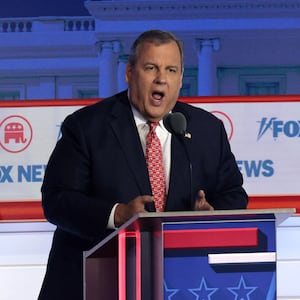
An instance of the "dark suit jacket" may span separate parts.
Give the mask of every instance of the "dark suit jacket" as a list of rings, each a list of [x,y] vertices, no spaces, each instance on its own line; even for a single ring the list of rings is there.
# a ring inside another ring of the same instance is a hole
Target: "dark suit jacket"
[[[57,226],[50,255],[46,274],[39,300],[82,299],[82,252],[89,249],[110,233],[106,228],[112,207],[117,202],[125,203],[139,195],[150,195],[151,191],[145,159],[126,91],[90,106],[83,108],[67,117],[62,126],[62,137],[58,142],[49,160],[42,188],[42,202],[46,218]],[[173,110],[183,112],[187,119],[187,131],[193,135],[191,139],[172,136],[171,147],[171,170],[169,190],[166,205],[166,211],[177,211],[192,210],[193,204],[191,199],[195,199],[198,190],[203,189],[210,204],[216,209],[236,209],[245,208],[247,204],[247,196],[242,187],[242,178],[230,148],[222,122],[208,112],[183,103],[178,102]],[[193,168],[191,180],[190,162]]]

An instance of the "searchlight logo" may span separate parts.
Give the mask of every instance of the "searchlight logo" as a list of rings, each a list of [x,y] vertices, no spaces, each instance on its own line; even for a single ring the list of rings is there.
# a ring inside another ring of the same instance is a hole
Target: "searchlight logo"
[[[0,147],[6,151],[12,153],[18,153],[23,151],[28,148],[32,140],[33,132],[32,127],[28,120],[21,116],[17,115],[11,115],[2,120],[0,124]]]
[[[291,120],[285,121],[281,120],[276,117],[266,118],[268,117],[263,117],[260,122],[259,120],[260,126],[258,134],[257,139],[258,140],[259,140],[264,136],[267,134],[271,134],[271,135],[275,140],[282,136],[284,136],[288,138],[295,138],[300,137],[300,120]]]
[[[230,141],[233,135],[234,127],[233,128],[233,123],[231,119],[228,115],[223,112],[219,111],[212,111],[210,112],[223,122],[225,129],[227,133],[228,139]]]

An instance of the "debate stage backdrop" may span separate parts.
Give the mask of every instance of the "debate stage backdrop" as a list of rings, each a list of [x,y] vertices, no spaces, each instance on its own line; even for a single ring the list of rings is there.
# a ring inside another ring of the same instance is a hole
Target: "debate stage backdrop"
[[[300,96],[276,96],[244,97],[186,97],[179,100],[206,109],[223,121],[238,166],[244,178],[244,186],[250,197],[248,208],[295,208],[300,213],[300,186],[299,182],[300,164]],[[44,219],[40,201],[41,195],[40,190],[48,158],[60,136],[60,126],[65,117],[69,114],[83,106],[88,105],[101,99],[79,100],[68,100],[0,101],[0,221],[19,220],[39,220]]]

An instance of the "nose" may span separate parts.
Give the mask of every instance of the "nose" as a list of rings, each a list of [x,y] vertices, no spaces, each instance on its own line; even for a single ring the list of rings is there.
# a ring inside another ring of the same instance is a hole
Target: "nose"
[[[165,72],[159,70],[159,72],[158,70],[155,78],[155,83],[160,84],[165,84],[167,80],[166,81],[166,76]]]

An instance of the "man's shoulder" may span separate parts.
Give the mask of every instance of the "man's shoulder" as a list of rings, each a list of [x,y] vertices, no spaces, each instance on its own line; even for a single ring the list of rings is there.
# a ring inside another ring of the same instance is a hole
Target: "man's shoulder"
[[[107,115],[109,111],[112,111],[115,106],[119,104],[125,104],[127,99],[127,94],[124,90],[124,92],[119,93],[106,98],[102,99],[97,102],[96,103],[85,106],[74,112],[75,116],[80,118],[97,116],[98,117],[102,115]]]
[[[186,117],[188,119],[190,118],[200,120],[205,120],[216,121],[217,119],[212,113],[198,106],[193,105],[185,102],[178,101],[175,106],[174,110],[177,111],[182,112]]]

